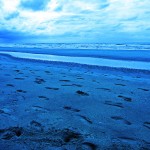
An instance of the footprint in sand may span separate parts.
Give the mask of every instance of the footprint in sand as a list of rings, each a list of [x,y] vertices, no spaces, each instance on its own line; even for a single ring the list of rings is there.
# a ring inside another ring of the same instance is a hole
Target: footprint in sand
[[[82,85],[76,84],[64,84],[60,86],[73,86],[78,87],[82,87]]]
[[[139,76],[135,77],[138,78],[142,78]]]
[[[74,86],[71,84],[64,84],[60,86],[67,86],[65,87],[70,86]]]
[[[71,84],[74,86],[78,87],[82,87],[82,85],[78,84]]]
[[[1,139],[5,140],[9,140],[13,138],[14,137],[20,137],[21,136],[23,132],[23,128],[19,127],[11,127],[7,129],[0,129],[0,135]]]
[[[20,80],[24,80],[26,78],[15,78],[13,79]]]
[[[43,127],[42,124],[34,120],[33,119],[30,123],[30,127],[35,130],[39,131],[43,131]]]
[[[18,89],[20,90],[16,90],[16,92],[23,93],[27,93],[27,91],[22,90]]]
[[[129,142],[133,142],[138,140],[132,137],[123,136],[119,136],[121,137],[117,137],[120,139],[127,142],[128,141]]]
[[[10,115],[8,116],[12,115],[8,113],[1,109],[0,110],[0,114]]]
[[[79,77],[75,79],[84,80],[84,78],[80,77]]]
[[[120,95],[118,95],[118,97],[123,99],[124,100],[128,102],[131,102],[133,100],[131,98]]]
[[[127,85],[117,83],[115,85],[121,86],[125,86]]]
[[[13,70],[16,72],[20,72],[20,70]]]
[[[46,100],[49,100],[49,98],[45,96],[38,96],[38,98]]]
[[[41,84],[45,82],[45,80],[41,78],[35,78],[35,81],[34,82],[38,84]]]
[[[141,88],[137,88],[143,91],[150,91],[147,89]]]
[[[69,106],[64,106],[63,108],[67,110],[69,110],[75,112],[80,112],[80,110],[78,109],[73,108]]]
[[[126,120],[120,116],[111,116],[111,117],[113,120],[122,121],[127,125],[131,125],[131,122],[130,122]]]
[[[50,110],[46,108],[39,106],[32,106],[32,109],[35,111],[43,113],[47,113],[51,111]],[[30,109],[26,109],[26,112],[30,112],[31,110]]]
[[[83,120],[90,124],[94,123],[87,117],[82,115],[81,115],[79,115]]]
[[[81,134],[72,130],[68,129],[60,129],[54,128],[47,130],[49,131],[44,131],[44,127],[41,123],[34,120],[32,120],[28,127],[30,128],[26,129],[21,127],[13,127],[6,129],[0,129],[0,138],[4,140],[10,140],[13,138],[14,145],[19,143],[22,144],[26,143],[30,144],[30,142],[34,142],[34,144],[37,144],[42,143],[42,145],[47,145],[54,146],[56,150],[58,148],[59,150],[61,146],[68,146],[73,145],[71,146],[77,145],[81,148],[82,144],[88,145],[92,150],[94,146],[95,145],[88,142],[84,142],[83,144],[84,138],[85,137]],[[29,146],[28,148],[30,149]]]
[[[60,80],[58,81],[65,82],[70,82],[70,80]]]
[[[97,145],[94,144],[90,142],[84,142],[83,145],[83,149],[92,150],[97,150]]]
[[[111,90],[107,88],[95,88],[98,89],[106,91],[111,92]]]
[[[47,89],[52,90],[59,90],[59,88],[48,87],[44,87]]]
[[[49,71],[45,71],[45,73],[50,74],[48,73],[52,73]]]
[[[145,127],[149,129],[150,129],[150,122],[144,122],[143,125]]]
[[[117,78],[118,81],[125,81],[125,80]]]
[[[6,84],[6,86],[10,87],[14,87],[14,85],[12,84]]]
[[[78,94],[84,96],[89,96],[89,94],[85,92],[79,90],[75,92]]]
[[[117,107],[122,108],[124,108],[123,104],[119,102],[115,102],[117,103],[110,101],[105,101],[104,104]]]

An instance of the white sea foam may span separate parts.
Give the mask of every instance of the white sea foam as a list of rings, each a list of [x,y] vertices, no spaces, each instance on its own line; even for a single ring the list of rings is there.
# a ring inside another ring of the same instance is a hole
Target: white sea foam
[[[90,44],[74,43],[67,43],[69,44],[63,43],[36,43],[28,44],[30,43],[26,44],[16,44],[10,43],[12,44],[8,43],[6,44],[4,43],[0,43],[0,47],[18,48],[34,48],[51,49],[89,49],[106,50],[150,50],[150,44],[99,44],[101,43],[94,44]]]
[[[78,57],[60,56],[53,55],[41,54],[24,53],[18,52],[7,52],[1,51],[0,54],[6,54],[16,58],[30,59],[35,60],[49,61],[58,62],[62,62],[75,63],[88,65],[103,66],[107,67],[124,68],[133,69],[146,70],[150,70],[150,63],[148,62],[133,61],[121,60],[115,60],[99,58],[85,57]]]

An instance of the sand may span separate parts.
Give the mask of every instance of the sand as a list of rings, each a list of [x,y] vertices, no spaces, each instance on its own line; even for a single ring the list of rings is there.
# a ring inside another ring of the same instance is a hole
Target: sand
[[[128,71],[121,71],[117,69],[112,70],[108,69],[101,69],[90,66],[66,64],[46,62],[47,63],[33,61],[14,59],[10,57],[0,55],[0,102],[0,149],[17,150],[23,149],[24,150],[36,149],[47,150],[57,150],[61,149],[74,150],[92,150],[115,149],[127,150],[133,149],[138,150],[145,149],[149,149],[150,145],[150,100],[150,81],[148,77],[149,75],[141,72],[126,70]]]

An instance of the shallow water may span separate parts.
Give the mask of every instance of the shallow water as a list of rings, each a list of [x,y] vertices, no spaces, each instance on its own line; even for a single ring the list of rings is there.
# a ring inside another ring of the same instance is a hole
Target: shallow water
[[[127,70],[125,71],[116,69],[112,70],[109,68],[106,69],[96,68],[90,66],[55,63],[34,62],[26,60],[19,60],[4,56],[0,56],[0,93],[1,97],[0,112],[0,144],[2,149],[69,149],[136,149],[149,149],[150,139],[150,100],[150,86],[149,73],[139,72],[132,70]]]
[[[40,54],[24,53],[20,52],[8,52],[2,51],[0,54],[7,55],[8,55],[15,58],[27,59],[39,61],[43,61],[58,62],[69,63],[73,63],[91,66],[99,66],[115,68],[121,68],[132,69],[145,70],[150,71],[150,62],[137,61],[129,60],[131,61],[123,60],[119,60],[105,59],[101,58],[85,57],[77,57],[71,56],[73,57],[67,56],[58,56],[54,55]]]
[[[117,45],[111,45],[105,44],[104,48],[99,45],[99,47],[97,50],[96,46],[97,48],[96,44],[92,44],[94,45],[92,46],[89,44],[86,45],[85,49],[82,48],[82,43],[79,47],[74,46],[74,44],[69,44],[69,46],[67,49],[67,44],[60,46],[57,44],[53,46],[52,47],[46,44],[39,45],[34,44],[30,45],[21,45],[23,44],[9,46],[8,44],[1,47],[0,45],[0,51],[13,52],[22,52],[26,53],[43,54],[54,55],[61,56],[65,56],[84,57],[103,58],[107,59],[120,60],[126,60],[139,61],[150,62],[150,45],[133,45],[132,51],[129,47],[132,47],[132,45],[125,46],[124,50],[123,48],[122,50],[121,47]],[[109,48],[109,49],[106,48],[110,47]]]

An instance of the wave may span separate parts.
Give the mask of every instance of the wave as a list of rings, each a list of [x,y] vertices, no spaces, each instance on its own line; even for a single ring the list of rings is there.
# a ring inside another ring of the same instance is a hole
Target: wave
[[[0,47],[8,47],[12,48],[10,47],[17,48],[33,48],[50,49],[89,49],[106,50],[150,50],[150,44],[114,44],[96,43],[92,44],[92,43],[87,44],[81,43],[67,43],[69,44],[63,43],[34,43],[30,44],[32,43],[20,44],[21,43],[17,44],[11,43],[11,44],[0,43]]]

